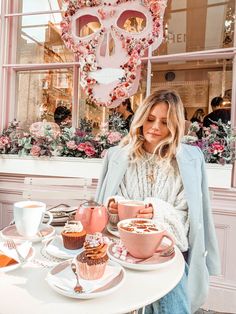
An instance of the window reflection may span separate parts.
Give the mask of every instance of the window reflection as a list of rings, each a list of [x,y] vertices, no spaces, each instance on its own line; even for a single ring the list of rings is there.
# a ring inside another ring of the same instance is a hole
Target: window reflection
[[[50,122],[54,122],[54,114],[56,107],[63,106],[71,110],[72,106],[72,75],[73,77],[72,69],[63,69],[59,70],[35,71],[22,71],[17,73],[17,118],[22,124],[27,126],[36,121],[41,121],[45,120]]]
[[[206,114],[212,111],[211,105],[211,100],[215,97],[221,97],[224,99],[222,107],[225,108],[231,108],[232,69],[232,60],[208,60],[204,61],[196,60],[198,61],[180,62],[176,63],[172,62],[154,65],[152,75],[152,91],[159,89],[174,89],[178,91],[186,109],[189,121],[197,109],[202,109]]]

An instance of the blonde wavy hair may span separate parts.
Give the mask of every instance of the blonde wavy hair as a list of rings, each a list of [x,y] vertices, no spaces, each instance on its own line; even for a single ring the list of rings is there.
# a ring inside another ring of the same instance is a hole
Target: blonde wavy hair
[[[169,162],[176,156],[177,149],[181,141],[182,136],[184,135],[185,121],[184,112],[184,108],[183,104],[179,95],[176,91],[172,90],[159,90],[154,92],[148,97],[147,97],[142,105],[140,105],[135,114],[131,125],[129,134],[123,139],[120,145],[123,146],[128,146],[130,152],[129,154],[131,161],[137,161],[137,159],[142,158],[145,152],[143,146],[145,139],[143,135],[143,125],[148,118],[150,112],[152,108],[160,103],[165,103],[168,105],[167,122],[167,126],[170,132],[168,136],[159,143],[155,149],[154,154],[157,154],[160,159],[164,159]]]

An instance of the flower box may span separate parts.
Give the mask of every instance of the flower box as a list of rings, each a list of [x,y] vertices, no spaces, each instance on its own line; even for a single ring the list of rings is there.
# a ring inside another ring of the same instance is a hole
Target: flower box
[[[49,176],[72,177],[76,177],[99,178],[102,165],[102,159],[96,158],[86,159],[70,157],[53,157],[49,158],[43,157],[38,158],[29,156],[23,157],[19,157],[16,155],[0,155],[0,173],[22,174],[29,175],[42,175]],[[232,165],[228,164],[223,166],[218,164],[208,164],[205,165],[207,169],[209,188],[230,188],[231,186]]]

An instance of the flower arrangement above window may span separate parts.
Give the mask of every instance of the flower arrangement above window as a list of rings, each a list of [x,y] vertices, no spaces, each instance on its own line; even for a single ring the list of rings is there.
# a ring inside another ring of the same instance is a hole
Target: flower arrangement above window
[[[214,122],[210,127],[202,129],[202,138],[199,139],[196,135],[199,131],[201,129],[197,121],[191,124],[188,134],[183,138],[183,142],[189,144],[199,147],[202,151],[204,155],[205,161],[209,163],[226,164],[233,163],[236,158],[235,143],[236,145],[236,135],[234,135],[231,126],[230,122],[226,123],[228,124],[222,123],[220,119],[218,122]]]
[[[19,122],[15,121],[11,122],[8,128],[4,130],[0,137],[0,154],[16,154],[20,156],[27,156],[27,155],[36,157],[47,156],[49,157],[54,156],[75,157],[88,158],[100,158],[104,156],[107,149],[118,144],[120,141],[127,133],[123,128],[123,120],[115,114],[110,117],[109,123],[103,125],[102,129],[96,136],[92,134],[92,126],[82,118],[79,129],[71,128],[62,128],[60,132],[54,127],[54,123],[45,123],[41,122],[40,129],[37,122],[37,128],[33,125],[28,132],[23,130],[19,127]]]

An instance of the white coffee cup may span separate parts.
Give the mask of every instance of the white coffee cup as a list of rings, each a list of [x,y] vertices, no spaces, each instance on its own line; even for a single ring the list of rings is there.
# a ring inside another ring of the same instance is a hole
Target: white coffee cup
[[[16,228],[19,234],[23,236],[31,237],[35,235],[36,235],[39,230],[39,228],[45,215],[49,215],[49,221],[45,224],[48,225],[52,222],[53,216],[50,212],[46,212],[46,204],[42,202],[27,200],[29,201],[23,201],[15,203],[14,204],[14,209],[13,211]]]

